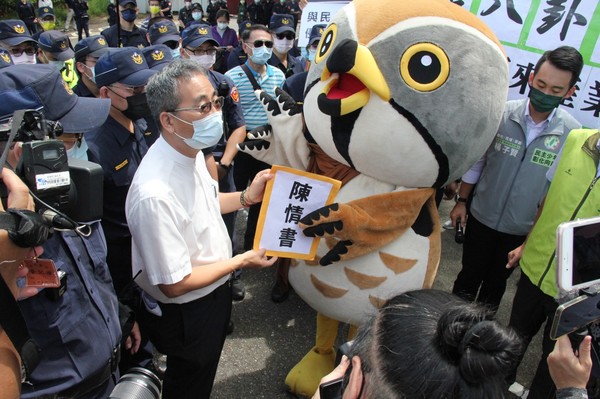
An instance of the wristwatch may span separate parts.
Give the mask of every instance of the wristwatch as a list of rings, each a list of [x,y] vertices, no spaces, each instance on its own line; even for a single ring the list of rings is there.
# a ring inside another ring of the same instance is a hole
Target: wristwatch
[[[465,198],[459,197],[461,196],[457,194],[455,199],[458,204],[458,202],[462,203],[466,203],[467,202],[467,198]]]

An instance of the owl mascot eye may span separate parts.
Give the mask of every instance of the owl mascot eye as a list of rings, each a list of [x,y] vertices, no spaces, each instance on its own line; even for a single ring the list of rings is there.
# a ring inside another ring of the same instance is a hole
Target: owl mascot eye
[[[285,382],[293,393],[311,396],[317,388],[320,378],[333,369],[338,321],[356,326],[387,299],[404,291],[432,286],[440,258],[440,225],[434,198],[436,189],[459,177],[479,159],[491,143],[500,122],[508,90],[508,64],[500,42],[489,28],[475,16],[446,0],[381,0],[376,8],[369,0],[354,0],[337,13],[323,34],[307,78],[303,111],[306,129],[303,133],[302,116],[285,93],[279,92],[276,100],[260,92],[272,127],[254,132],[251,141],[240,144],[239,149],[271,164],[283,164],[340,179],[344,182],[334,204],[305,216],[300,222],[305,235],[322,237],[316,261],[292,261],[288,279],[296,291],[317,313],[317,342],[311,350],[288,374]]]

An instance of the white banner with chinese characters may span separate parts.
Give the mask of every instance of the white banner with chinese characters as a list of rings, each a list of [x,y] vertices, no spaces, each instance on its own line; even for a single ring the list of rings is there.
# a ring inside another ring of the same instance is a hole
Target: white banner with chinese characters
[[[509,99],[523,98],[528,92],[527,80],[541,54],[545,51],[564,45],[575,47],[582,53],[585,65],[577,84],[578,90],[572,98],[564,101],[561,106],[567,110],[585,126],[595,128],[600,124],[600,0],[448,0],[468,10],[486,22],[494,31],[504,45],[510,64],[510,78]],[[309,5],[303,12],[299,34],[300,46],[306,46],[311,26],[318,23],[328,23],[332,16],[333,8],[339,9],[345,2],[309,0]],[[464,88],[469,91],[475,88]]]
[[[341,181],[283,166],[273,165],[270,170],[275,176],[267,183],[258,221],[254,244],[254,249],[265,248],[268,256],[278,256],[309,260],[314,259],[318,246],[319,238],[305,237],[298,225],[300,219],[309,213],[333,202],[341,186]]]

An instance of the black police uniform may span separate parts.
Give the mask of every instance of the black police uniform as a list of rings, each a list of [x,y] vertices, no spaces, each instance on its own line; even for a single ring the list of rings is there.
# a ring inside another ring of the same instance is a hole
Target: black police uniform
[[[35,10],[32,4],[28,1],[24,4],[19,0],[17,7],[17,14],[20,20],[24,22],[31,34],[37,33],[37,28],[34,22],[36,18]]]
[[[149,46],[146,35],[146,30],[138,27],[134,25],[132,32],[121,29],[120,32],[122,47],[136,47],[141,48]],[[119,47],[118,42],[118,35],[117,31],[118,25],[114,25],[102,31],[101,34],[106,40],[109,47]]]
[[[192,8],[188,9],[184,7],[179,10],[178,17],[183,23],[185,27],[186,26],[192,21],[193,21],[192,14]]]
[[[306,60],[302,57],[294,57],[288,52],[287,56],[287,60],[288,64],[287,68],[282,64],[274,52],[271,57],[267,63],[278,68],[284,73],[286,79],[297,73],[302,72],[306,70]]]
[[[101,127],[89,132],[85,136],[89,148],[88,155],[90,161],[101,165],[104,173],[104,193],[102,225],[104,229],[108,246],[108,254],[107,259],[117,294],[121,295],[132,279],[131,262],[131,234],[127,224],[125,212],[125,200],[132,180],[137,169],[148,149],[144,134],[147,127],[139,121],[134,121],[134,134],[132,134],[118,122],[109,115],[107,120]],[[124,299],[126,304],[128,299],[125,295]]]
[[[227,70],[230,70],[237,66],[245,64],[248,58],[247,54],[243,51],[243,46],[238,46],[237,48],[233,48],[228,58],[227,63]]]
[[[229,137],[229,133],[240,127],[245,125],[245,121],[243,117],[242,107],[234,98],[236,94],[231,92],[234,90],[234,84],[231,79],[216,71],[210,70],[208,72],[210,83],[218,93],[222,84],[226,83],[229,89],[228,95],[224,96],[223,114],[225,126],[225,133],[221,138],[218,144],[214,147],[212,152],[216,161],[220,161],[226,147],[226,141]],[[233,178],[233,169],[229,168],[227,175],[222,179],[219,180],[219,192],[233,192],[237,191]],[[222,216],[228,231],[230,237],[232,239],[235,222],[235,211]]]

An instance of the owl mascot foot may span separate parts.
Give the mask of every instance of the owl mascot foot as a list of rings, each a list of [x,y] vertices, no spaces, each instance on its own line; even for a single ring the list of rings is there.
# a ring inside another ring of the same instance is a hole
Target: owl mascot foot
[[[319,313],[317,319],[316,345],[305,355],[301,361],[294,366],[287,376],[285,382],[291,392],[295,394],[310,397],[315,393],[318,388],[321,378],[329,373],[334,369],[335,364],[335,356],[334,346],[337,335],[339,322],[333,319],[327,317]]]

